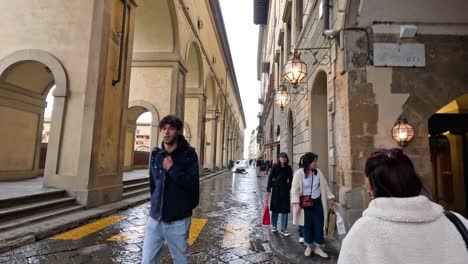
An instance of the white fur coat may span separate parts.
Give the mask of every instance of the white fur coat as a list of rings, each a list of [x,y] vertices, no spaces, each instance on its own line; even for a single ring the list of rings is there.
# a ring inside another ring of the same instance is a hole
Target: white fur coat
[[[468,264],[468,251],[462,237],[454,225],[445,217],[443,208],[439,205],[432,202],[425,196],[419,196],[410,198],[378,198],[371,201],[368,208],[363,213],[363,217],[358,220],[344,239],[339,257],[338,264],[368,264],[372,263],[385,264],[398,264],[402,263],[415,264]],[[468,227],[468,220],[457,214],[464,224]]]

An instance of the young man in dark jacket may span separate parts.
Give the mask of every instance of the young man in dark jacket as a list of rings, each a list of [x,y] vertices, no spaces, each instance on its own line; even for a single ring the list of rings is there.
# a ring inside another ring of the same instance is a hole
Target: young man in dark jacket
[[[199,171],[197,155],[194,148],[190,146],[183,134],[183,121],[176,116],[170,115],[165,117],[160,121],[159,126],[163,141],[160,147],[152,149],[149,173],[150,177],[151,207],[143,245],[142,263],[160,263],[161,251],[165,240],[175,263],[188,263],[190,254],[188,240],[192,211],[199,203]]]

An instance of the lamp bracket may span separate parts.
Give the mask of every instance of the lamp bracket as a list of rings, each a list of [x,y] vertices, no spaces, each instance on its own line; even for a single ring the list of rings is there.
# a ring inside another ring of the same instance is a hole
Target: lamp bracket
[[[206,123],[211,121],[219,119],[217,118],[219,117],[215,117],[213,118],[203,118],[203,122],[205,122]]]
[[[315,48],[311,47],[313,48],[295,48],[294,51],[303,51],[301,52],[307,55],[310,54],[313,56],[314,60],[313,65],[319,64],[320,65],[324,66],[328,65],[331,61],[331,57],[327,54],[324,54],[320,60],[317,57],[319,50],[328,50],[332,48],[330,47],[321,47]]]

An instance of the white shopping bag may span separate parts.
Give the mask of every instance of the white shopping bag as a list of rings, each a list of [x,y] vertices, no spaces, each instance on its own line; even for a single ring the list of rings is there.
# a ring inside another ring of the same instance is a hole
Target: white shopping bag
[[[336,213],[336,223],[337,231],[339,235],[343,235],[346,234],[346,230],[344,222],[342,217],[338,212],[334,212]]]

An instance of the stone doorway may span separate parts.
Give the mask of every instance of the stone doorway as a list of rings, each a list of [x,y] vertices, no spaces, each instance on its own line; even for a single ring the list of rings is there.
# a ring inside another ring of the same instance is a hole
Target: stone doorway
[[[310,119],[311,137],[311,151],[317,154],[319,158],[319,167],[323,174],[328,180],[329,176],[328,144],[329,141],[328,136],[328,122],[327,99],[327,74],[321,70],[316,76],[312,86],[311,99],[310,103],[311,107]]]
[[[429,139],[432,173],[432,193],[434,201],[451,210],[458,212],[466,217],[468,214],[468,167],[464,164],[468,164],[468,94],[453,101],[441,109],[429,119],[428,123],[429,129]]]

